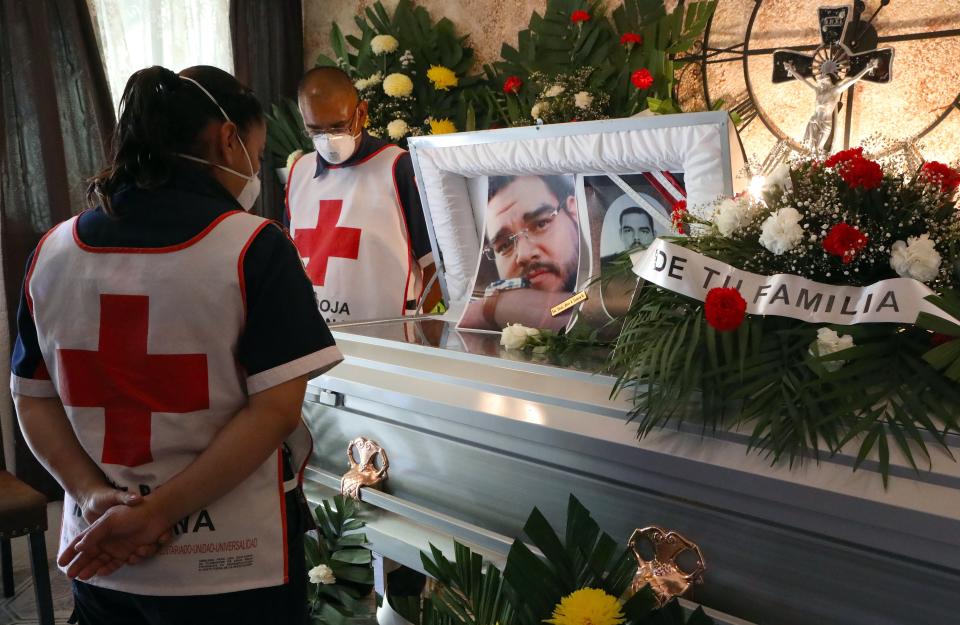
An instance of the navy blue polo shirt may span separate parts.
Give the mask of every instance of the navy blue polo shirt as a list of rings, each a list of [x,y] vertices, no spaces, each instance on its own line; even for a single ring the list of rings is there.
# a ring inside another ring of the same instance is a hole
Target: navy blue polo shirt
[[[393,181],[384,181],[384,184],[395,184],[407,227],[413,256],[418,261],[432,253],[432,248],[417,186],[411,156],[405,151],[394,163]],[[342,168],[360,165],[391,142],[374,137],[363,131],[357,149],[351,157],[335,167]],[[320,177],[330,165],[318,153],[317,164],[314,178]],[[289,227],[290,217],[288,206],[284,214],[284,225]]]
[[[249,377],[269,370],[334,345],[334,340],[317,307],[314,292],[295,247],[280,224],[273,222],[255,236],[244,257],[243,268],[246,291],[246,323],[238,344],[238,359]],[[78,220],[77,233],[82,242],[92,247],[163,247],[181,244],[196,236],[221,215],[241,208],[232,195],[212,177],[200,168],[184,164],[179,166],[170,182],[158,189],[149,191],[133,187],[123,188],[112,197],[112,206],[125,213],[119,218],[108,215],[101,207],[83,213]],[[23,378],[48,379],[38,343],[36,328],[22,290],[17,314],[18,336],[14,346],[11,365],[12,373]],[[35,249],[26,263],[30,267]]]

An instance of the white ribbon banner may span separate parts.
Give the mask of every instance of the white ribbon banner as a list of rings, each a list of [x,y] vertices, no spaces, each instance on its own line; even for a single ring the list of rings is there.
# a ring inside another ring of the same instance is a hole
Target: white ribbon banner
[[[813,323],[826,323],[844,325],[881,322],[914,324],[921,311],[960,324],[958,320],[924,299],[934,292],[916,280],[905,278],[886,279],[864,287],[828,285],[794,275],[782,274],[766,276],[744,271],[662,239],[656,239],[648,249],[631,254],[634,272],[647,281],[669,290],[703,301],[711,289],[717,287],[734,287],[745,298],[749,314],[782,316]]]

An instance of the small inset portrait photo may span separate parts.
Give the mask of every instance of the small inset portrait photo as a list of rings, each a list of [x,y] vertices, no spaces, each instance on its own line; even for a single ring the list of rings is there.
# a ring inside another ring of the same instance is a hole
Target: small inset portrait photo
[[[588,289],[588,302],[582,308],[578,323],[587,321],[594,325],[619,317],[626,313],[633,300],[640,279],[633,274],[615,270],[615,265],[627,252],[645,249],[658,237],[677,234],[672,225],[671,216],[673,205],[684,199],[683,175],[679,173],[656,172],[621,176],[584,176],[584,189],[591,250],[590,277],[601,279]]]

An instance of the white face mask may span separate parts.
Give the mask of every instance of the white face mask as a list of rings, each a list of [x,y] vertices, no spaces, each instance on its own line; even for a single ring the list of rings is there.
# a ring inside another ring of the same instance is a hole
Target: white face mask
[[[334,164],[339,164],[344,162],[352,156],[356,149],[359,135],[354,136],[347,133],[327,134],[325,133],[313,136],[313,143],[318,153],[327,163]]]
[[[250,172],[249,176],[219,164],[187,154],[178,154],[181,158],[201,163],[208,164],[244,179],[246,182],[236,199],[245,212],[251,210],[260,194],[261,188],[261,180],[255,173],[249,153],[244,143],[238,136],[238,140],[244,152]],[[180,77],[194,84],[209,97],[221,112],[227,121],[232,121],[213,96],[201,85],[197,81],[185,76]]]

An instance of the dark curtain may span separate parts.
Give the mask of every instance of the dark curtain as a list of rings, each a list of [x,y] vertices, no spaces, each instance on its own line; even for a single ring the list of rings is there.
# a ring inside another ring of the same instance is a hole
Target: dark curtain
[[[12,342],[15,332],[15,317],[27,256],[47,229],[84,209],[85,180],[105,165],[115,116],[90,14],[85,0],[3,0],[0,7],[0,240],[4,289]],[[17,428],[16,463],[18,476],[49,495],[58,496],[59,488],[34,459]]]
[[[230,0],[230,20],[235,71],[237,78],[254,90],[267,111],[282,97],[294,97],[298,83],[304,70],[303,59],[303,25],[301,0]],[[264,162],[262,193],[255,212],[266,217],[280,220],[284,207],[283,189],[274,172],[274,168],[283,167],[286,163],[275,163],[268,154]]]

